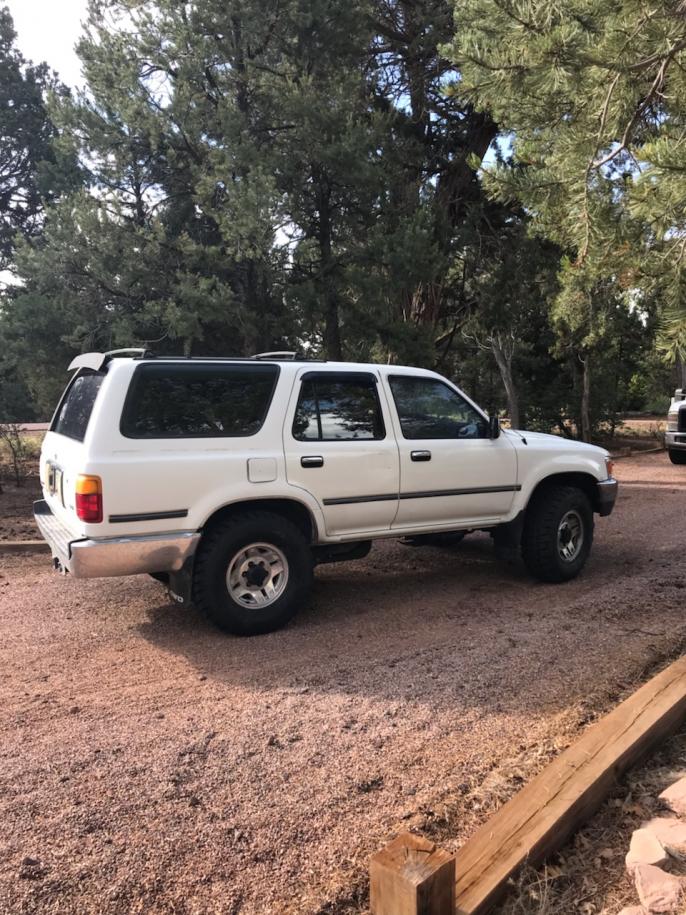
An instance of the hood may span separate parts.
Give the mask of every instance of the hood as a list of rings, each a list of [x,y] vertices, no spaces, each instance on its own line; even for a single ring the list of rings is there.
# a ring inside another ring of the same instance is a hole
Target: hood
[[[523,445],[522,438],[526,440],[527,444],[546,449],[564,451],[582,451],[586,453],[594,453],[598,456],[609,457],[609,453],[605,448],[556,435],[524,430],[502,430],[514,441],[518,441]]]

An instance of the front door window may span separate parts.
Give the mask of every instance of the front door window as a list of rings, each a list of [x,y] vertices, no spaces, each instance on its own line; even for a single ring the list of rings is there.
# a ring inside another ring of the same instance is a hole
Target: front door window
[[[403,436],[407,440],[432,439],[480,439],[489,437],[488,424],[482,415],[459,394],[443,382],[428,378],[391,376],[390,384],[397,410]]]

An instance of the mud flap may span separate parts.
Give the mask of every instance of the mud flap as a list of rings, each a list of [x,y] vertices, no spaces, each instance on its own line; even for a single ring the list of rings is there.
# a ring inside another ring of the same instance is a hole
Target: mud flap
[[[167,589],[170,599],[174,602],[184,606],[189,606],[192,602],[192,589],[194,557],[189,557],[185,562],[181,570],[168,573]]]
[[[513,520],[494,529],[492,533],[494,544],[496,558],[511,561],[518,559],[521,545],[524,526],[525,512],[523,509]]]

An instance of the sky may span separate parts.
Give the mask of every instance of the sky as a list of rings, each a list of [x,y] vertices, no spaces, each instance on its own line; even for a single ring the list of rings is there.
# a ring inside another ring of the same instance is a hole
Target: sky
[[[25,57],[35,63],[45,61],[58,72],[62,81],[71,86],[82,85],[80,63],[73,48],[81,33],[81,23],[86,17],[87,0],[0,0],[0,6],[8,6],[17,32],[17,46]]]

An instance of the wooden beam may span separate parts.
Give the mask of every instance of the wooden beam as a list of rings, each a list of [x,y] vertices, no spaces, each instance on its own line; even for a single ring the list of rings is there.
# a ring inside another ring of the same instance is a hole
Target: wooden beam
[[[656,744],[678,729],[686,718],[686,660],[684,656],[652,679],[610,713],[589,728],[575,744],[565,751],[505,805],[466,842],[456,855],[456,915],[481,915],[489,910],[503,892],[507,881],[525,863],[535,866],[562,846],[572,832],[597,810],[618,778]]]
[[[27,540],[25,541],[0,541],[0,553],[15,553],[36,552],[41,553],[46,552],[50,552],[50,547],[48,543],[42,540]]]
[[[400,835],[372,858],[370,868],[370,903],[372,915],[455,915],[455,858],[425,838],[409,833]]]

